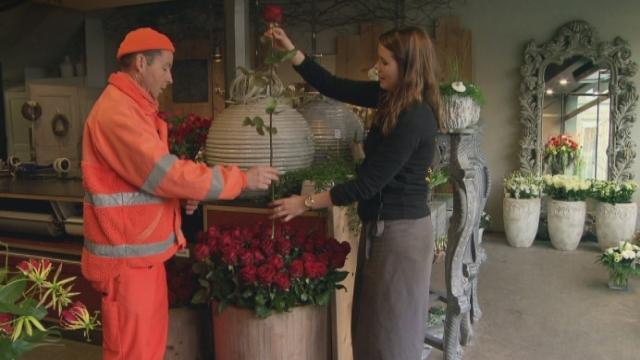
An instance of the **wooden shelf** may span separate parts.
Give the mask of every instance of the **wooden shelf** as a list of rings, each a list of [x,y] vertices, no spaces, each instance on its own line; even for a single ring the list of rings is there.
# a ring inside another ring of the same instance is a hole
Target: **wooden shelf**
[[[34,251],[40,252],[44,256],[51,254],[66,256],[70,256],[77,259],[81,254],[83,245],[81,237],[75,239],[71,238],[65,239],[45,238],[29,236],[29,237],[10,236],[2,235],[0,238],[0,242],[7,244],[10,252],[18,252],[26,250],[30,253]],[[3,253],[5,249],[0,249]]]

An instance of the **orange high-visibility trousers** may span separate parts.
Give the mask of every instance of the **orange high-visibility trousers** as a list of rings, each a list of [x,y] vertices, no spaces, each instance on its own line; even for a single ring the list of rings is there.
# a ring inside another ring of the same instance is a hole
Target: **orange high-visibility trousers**
[[[139,268],[124,266],[117,276],[103,282],[94,282],[93,286],[102,293],[103,360],[163,360],[165,352],[168,328],[168,299],[165,267],[163,263],[152,266]]]

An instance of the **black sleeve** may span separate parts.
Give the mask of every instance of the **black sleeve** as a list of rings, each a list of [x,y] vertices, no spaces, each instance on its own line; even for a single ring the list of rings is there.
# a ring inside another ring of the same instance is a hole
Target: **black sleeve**
[[[395,128],[391,134],[385,137],[371,154],[367,154],[367,158],[360,169],[357,178],[334,186],[330,191],[331,198],[334,205],[342,206],[357,201],[369,199],[382,190],[402,168],[419,145],[423,135],[428,129],[424,125],[436,121],[425,117],[434,115],[421,111],[417,111],[413,108],[402,112]]]
[[[299,65],[294,65],[294,69],[311,85],[324,95],[337,100],[359,106],[373,108],[377,107],[381,90],[377,81],[359,81],[339,78],[335,76],[314,61],[309,56],[305,56],[305,60]]]

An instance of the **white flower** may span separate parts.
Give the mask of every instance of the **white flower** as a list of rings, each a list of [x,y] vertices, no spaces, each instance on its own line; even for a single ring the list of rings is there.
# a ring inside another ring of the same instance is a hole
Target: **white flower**
[[[378,81],[379,79],[379,75],[378,70],[374,67],[372,67],[368,72],[367,74],[369,79],[374,81]]]
[[[636,256],[635,252],[632,250],[626,250],[622,251],[621,255],[623,259],[634,259]]]
[[[614,256],[614,262],[618,263],[619,262],[623,259],[622,258],[621,254],[617,253],[615,253]]]
[[[466,90],[466,88],[462,81],[456,81],[451,84],[451,87],[456,91],[460,93],[464,93]]]
[[[606,254],[613,254],[614,250],[614,248],[609,248],[606,250]]]
[[[623,245],[621,246],[621,250],[624,251],[633,251],[633,245],[630,243],[625,241]]]

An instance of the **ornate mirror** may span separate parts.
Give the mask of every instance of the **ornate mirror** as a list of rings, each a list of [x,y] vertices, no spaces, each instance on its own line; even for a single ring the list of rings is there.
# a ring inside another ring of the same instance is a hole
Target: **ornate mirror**
[[[575,173],[582,178],[623,180],[633,178],[631,167],[636,155],[635,145],[631,137],[631,127],[635,119],[635,108],[638,98],[632,79],[637,70],[637,64],[631,60],[631,53],[627,42],[617,36],[612,42],[600,42],[594,29],[585,21],[573,21],[561,27],[551,41],[539,45],[532,41],[527,44],[524,54],[524,63],[520,68],[523,79],[520,89],[520,119],[524,126],[524,135],[521,141],[520,165],[522,171],[540,175],[544,172],[543,157],[545,143],[550,137],[561,134],[569,135],[581,145],[581,165]]]

